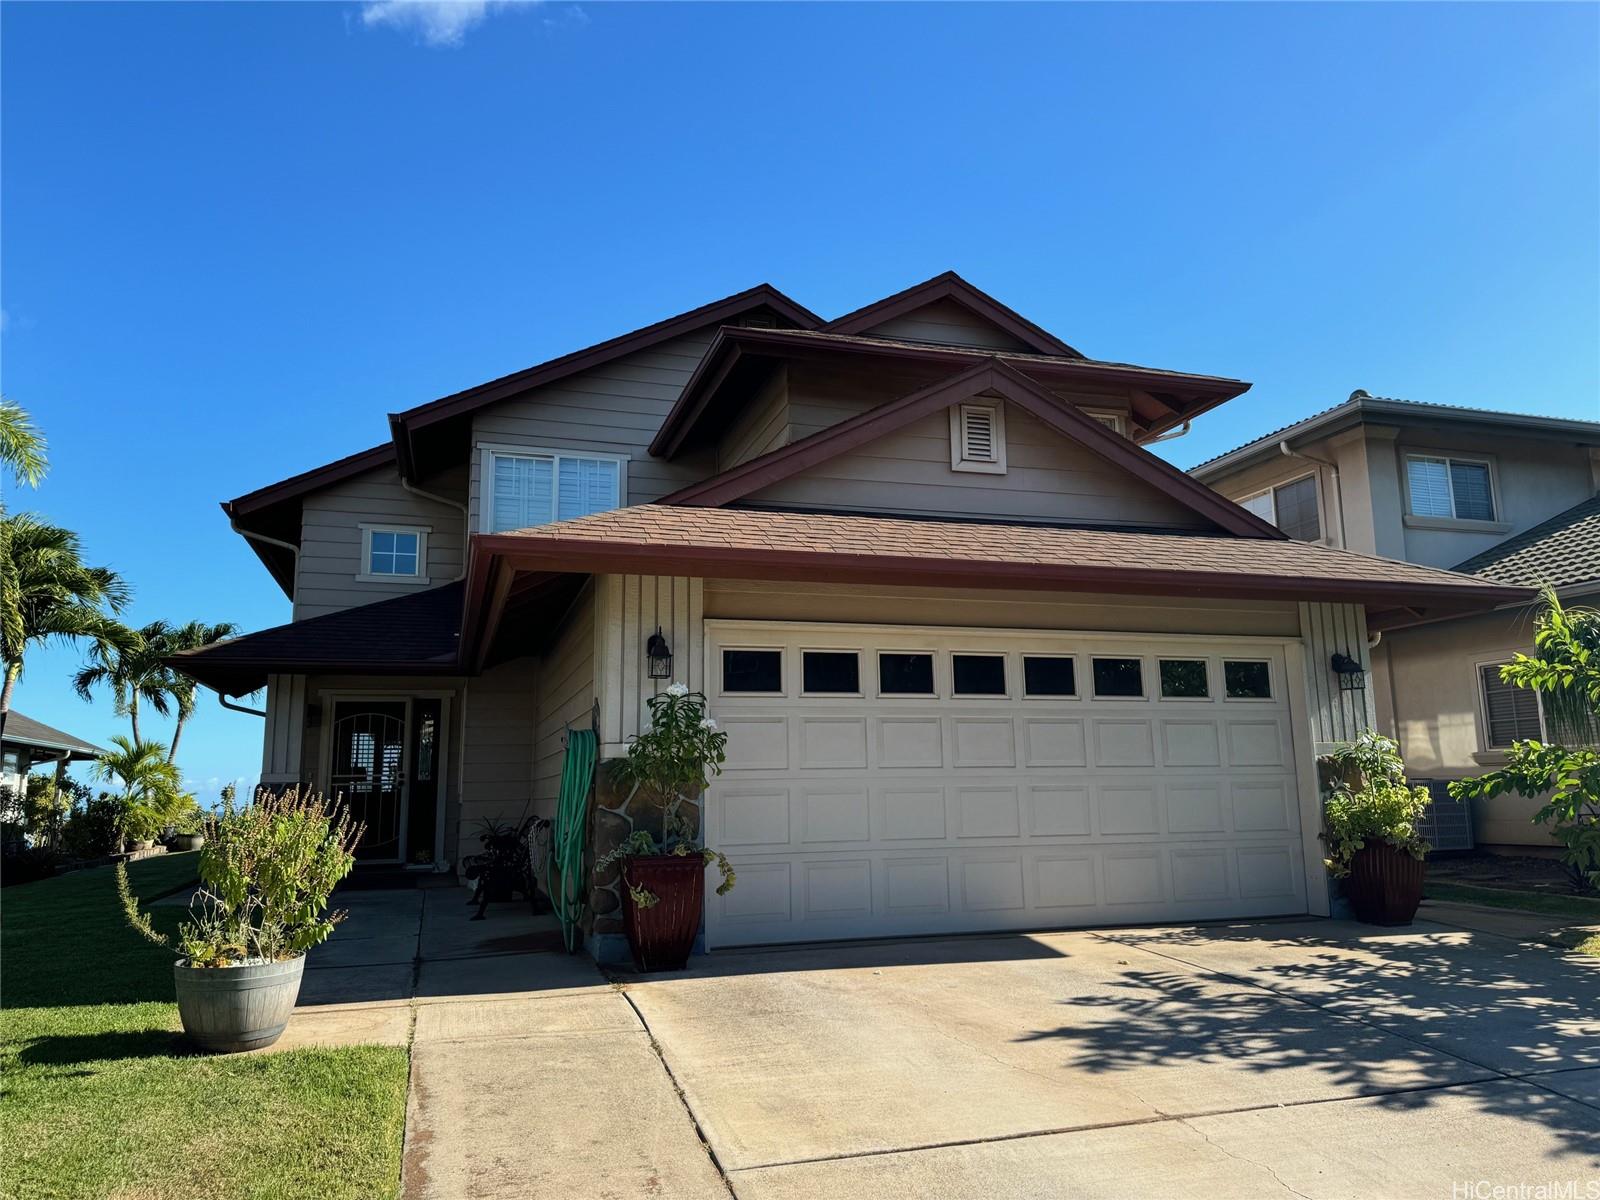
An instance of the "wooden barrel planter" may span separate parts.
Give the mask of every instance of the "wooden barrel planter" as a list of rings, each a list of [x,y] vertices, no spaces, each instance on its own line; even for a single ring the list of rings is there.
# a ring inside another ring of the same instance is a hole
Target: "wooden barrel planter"
[[[686,964],[700,926],[703,904],[705,862],[698,851],[683,856],[673,855],[638,856],[627,859],[623,875],[624,927],[636,968],[641,971],[681,970]],[[660,898],[656,904],[643,909],[634,902],[629,885],[649,892]]]
[[[238,966],[194,967],[181,959],[174,967],[176,997],[185,1034],[199,1046],[211,1052],[232,1053],[268,1047],[280,1038],[294,1008],[302,982],[305,957],[301,955],[285,961]]]
[[[1369,841],[1352,858],[1344,889],[1358,920],[1382,926],[1408,925],[1413,921],[1422,897],[1426,863],[1384,841]]]

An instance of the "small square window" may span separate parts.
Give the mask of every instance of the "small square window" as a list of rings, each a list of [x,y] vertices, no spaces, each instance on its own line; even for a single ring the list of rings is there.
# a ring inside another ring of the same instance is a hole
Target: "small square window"
[[[879,656],[879,694],[892,695],[934,695],[933,656],[928,653],[882,652]]]
[[[1230,699],[1270,699],[1271,695],[1269,664],[1263,661],[1237,660],[1226,660],[1224,664],[1225,694]]]
[[[1075,661],[1072,657],[1024,655],[1023,662],[1025,695],[1032,697],[1076,696]]]
[[[1204,659],[1161,659],[1159,663],[1160,694],[1165,699],[1204,698],[1209,696],[1207,665]]]
[[[981,696],[1003,696],[1007,694],[1004,655],[952,654],[953,688],[956,695]]]
[[[1096,697],[1113,698],[1142,698],[1144,694],[1142,679],[1142,661],[1138,658],[1097,658],[1093,658],[1092,667],[1094,693]]]
[[[860,694],[859,654],[854,651],[808,651],[802,651],[802,687],[806,694]]]
[[[782,692],[782,651],[773,649],[749,650],[726,649],[722,652],[723,668],[723,692],[728,693],[771,694]]]
[[[373,576],[415,577],[419,575],[421,534],[417,531],[371,529],[368,534],[369,540],[366,574]]]

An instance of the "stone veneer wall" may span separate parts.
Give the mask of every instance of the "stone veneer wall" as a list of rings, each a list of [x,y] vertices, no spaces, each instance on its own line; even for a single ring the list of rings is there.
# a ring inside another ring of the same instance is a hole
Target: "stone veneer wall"
[[[630,789],[615,778],[616,758],[597,763],[592,799],[588,860],[589,902],[584,921],[584,937],[592,955],[599,963],[622,963],[630,961],[623,924],[621,869],[615,864],[598,874],[593,869],[593,864],[627,841],[636,827],[644,827],[659,835],[659,818],[650,802],[635,794],[630,800]],[[697,803],[685,801],[680,810],[700,827],[700,808]]]

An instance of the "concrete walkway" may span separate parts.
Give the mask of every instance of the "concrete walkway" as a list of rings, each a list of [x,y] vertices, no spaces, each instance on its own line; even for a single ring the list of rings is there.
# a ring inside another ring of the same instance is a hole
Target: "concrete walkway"
[[[279,1047],[352,1042],[410,1044],[412,1060],[402,1184],[403,1200],[532,1197],[727,1197],[728,1192],[642,1023],[621,990],[606,981],[588,958],[565,954],[553,917],[532,915],[523,903],[490,905],[486,921],[473,922],[463,888],[352,893],[337,899],[351,916],[309,959],[299,1007]]]

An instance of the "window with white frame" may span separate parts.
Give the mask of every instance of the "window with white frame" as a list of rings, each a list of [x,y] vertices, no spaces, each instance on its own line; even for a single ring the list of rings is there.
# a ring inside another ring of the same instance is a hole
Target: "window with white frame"
[[[1414,516],[1463,520],[1492,521],[1496,520],[1490,464],[1486,461],[1439,456],[1408,455],[1406,459],[1407,486],[1410,513]]]
[[[371,581],[406,582],[426,582],[426,568],[428,527],[362,524],[362,550],[360,579]]]
[[[1298,540],[1315,541],[1321,539],[1317,478],[1313,473],[1237,501],[1240,506],[1275,525],[1289,536]]]
[[[951,438],[951,466],[953,470],[1001,474],[1006,473],[1006,453],[1004,411],[1003,404],[959,404],[950,408]]]
[[[619,458],[561,451],[513,451],[485,447],[483,466],[483,527],[487,533],[526,528],[621,507],[625,489],[625,462]]]
[[[1483,708],[1485,748],[1493,750],[1509,749],[1514,741],[1544,738],[1543,725],[1538,693],[1530,689],[1516,687],[1501,680],[1501,663],[1479,665],[1480,688]]]

